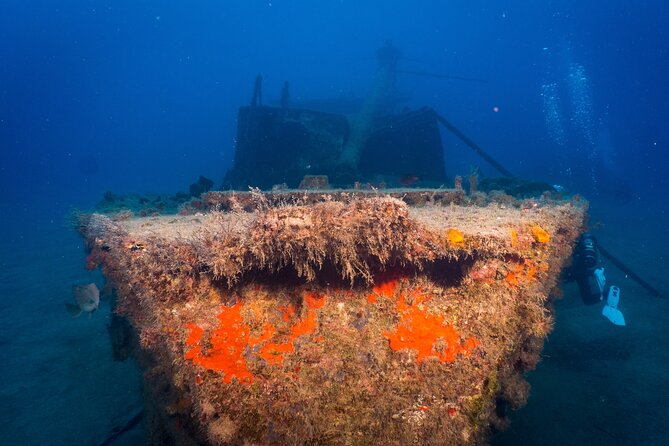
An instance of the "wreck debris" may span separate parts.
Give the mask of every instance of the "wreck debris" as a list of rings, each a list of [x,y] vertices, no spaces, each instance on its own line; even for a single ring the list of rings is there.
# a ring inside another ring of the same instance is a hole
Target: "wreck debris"
[[[330,188],[328,176],[326,175],[305,175],[299,184],[298,189],[303,190],[325,190]]]

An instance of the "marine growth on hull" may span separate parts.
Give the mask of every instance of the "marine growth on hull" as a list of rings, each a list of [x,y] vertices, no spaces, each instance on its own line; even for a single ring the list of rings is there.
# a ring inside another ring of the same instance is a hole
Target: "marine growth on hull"
[[[516,200],[503,194],[466,196],[459,190],[385,191],[383,195],[375,192],[213,192],[203,195],[196,210],[180,215],[133,218],[91,214],[82,216],[80,228],[89,248],[88,268],[100,267],[117,291],[115,324],[111,328],[119,351],[129,351],[141,368],[145,381],[145,402],[150,444],[257,444],[485,444],[492,429],[506,426],[505,409],[523,406],[529,393],[523,373],[537,365],[544,338],[552,328],[551,294],[584,224],[587,205],[584,201]]]

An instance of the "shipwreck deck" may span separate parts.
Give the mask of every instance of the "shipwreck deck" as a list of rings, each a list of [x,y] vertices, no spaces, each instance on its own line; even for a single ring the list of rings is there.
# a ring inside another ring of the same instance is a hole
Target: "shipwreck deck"
[[[180,444],[484,444],[491,428],[505,426],[505,407],[520,407],[528,397],[528,386],[521,374],[534,367],[552,323],[550,296],[585,224],[586,201],[514,200],[507,196],[465,195],[459,190],[373,192],[206,193],[190,215],[121,219],[97,214],[82,217],[81,230],[89,247],[88,268],[99,266],[118,291],[117,313],[129,321],[131,329],[116,339],[126,343],[144,372],[152,443],[159,444],[168,438]]]

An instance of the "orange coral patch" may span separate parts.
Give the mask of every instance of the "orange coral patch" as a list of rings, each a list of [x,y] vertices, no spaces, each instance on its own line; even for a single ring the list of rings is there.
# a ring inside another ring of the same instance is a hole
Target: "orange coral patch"
[[[525,263],[526,269],[526,275],[528,279],[532,279],[536,275],[537,269],[536,265],[530,261],[526,261]]]
[[[293,305],[292,304],[287,306],[282,306],[279,308],[282,313],[282,317],[284,321],[284,322],[288,322],[290,319],[295,313],[295,309]]]
[[[538,225],[535,225],[531,227],[531,232],[537,242],[542,243],[548,243],[550,240],[550,236],[547,231],[546,231]]]
[[[199,327],[193,323],[188,323],[185,327],[190,330],[190,332],[186,340],[187,346],[191,347],[185,354],[185,359],[191,360],[201,354],[201,349],[198,344],[202,338],[204,331]]]
[[[464,343],[462,352],[465,356],[469,355],[474,348],[480,344],[480,343],[476,338],[472,337],[469,337]]]
[[[519,280],[517,274],[513,272],[510,272],[506,274],[505,280],[507,284],[514,287],[519,285]]]
[[[200,342],[201,339],[204,332],[204,330],[193,323],[187,323],[186,327],[190,332],[186,340],[186,345],[193,346]]]
[[[269,364],[276,365],[283,363],[284,358],[284,354],[293,352],[294,348],[292,342],[280,343],[267,343],[261,348],[259,352],[259,356],[266,360]]]
[[[505,277],[506,284],[512,287],[516,287],[521,283],[527,282],[535,278],[536,275],[539,270],[536,264],[529,260],[525,259],[522,263],[513,263],[509,266],[510,270]]]
[[[313,293],[305,293],[304,300],[308,307],[312,309],[318,309],[325,305],[326,299],[321,295]]]
[[[313,334],[317,328],[317,314],[314,309],[321,308],[326,302],[325,297],[314,294],[305,294],[305,302],[307,307],[306,316],[289,326],[290,334],[282,334],[277,342],[272,340],[279,334],[276,326],[270,323],[258,326],[257,321],[262,318],[262,310],[258,305],[251,303],[245,305],[240,302],[231,307],[223,307],[218,315],[219,327],[211,332],[206,344],[209,347],[203,347],[204,330],[193,323],[186,324],[186,328],[189,332],[186,341],[185,358],[206,369],[223,373],[223,382],[230,383],[234,377],[242,384],[249,385],[255,379],[247,365],[247,356],[254,355],[255,347],[260,346],[257,350],[257,355],[272,365],[282,364],[286,354],[294,352],[294,342],[298,337]],[[293,305],[279,307],[284,322],[289,323],[297,311]],[[245,320],[245,316],[251,319],[250,323]]]
[[[459,334],[452,325],[444,324],[444,316],[428,313],[422,304],[428,300],[422,293],[415,291],[410,296],[414,300],[410,306],[406,301],[406,296],[401,295],[396,302],[396,307],[401,317],[399,322],[394,331],[383,332],[383,336],[389,340],[391,349],[395,350],[410,349],[417,351],[417,362],[420,362],[433,355],[443,362],[451,362],[455,360],[458,354],[468,355],[479,342],[473,337],[461,343]]]
[[[395,295],[397,291],[399,284],[399,280],[392,280],[386,281],[378,285],[373,288],[373,292],[378,295],[386,297],[392,299]]]
[[[282,364],[285,358],[285,354],[294,352],[294,342],[298,337],[314,333],[317,326],[315,311],[309,310],[306,317],[303,320],[296,323],[291,327],[291,332],[286,341],[278,343],[271,342],[266,344],[260,348],[258,355],[267,361],[269,364],[276,365]],[[322,302],[321,307],[325,300],[323,297]]]
[[[241,313],[242,305],[238,303],[231,307],[224,307],[218,317],[220,324],[219,328],[214,331],[210,339],[211,347],[204,356],[201,351],[191,357],[192,361],[206,369],[224,372],[223,381],[229,383],[236,377],[241,383],[250,384],[253,380],[253,376],[248,369],[244,356],[244,349],[249,343],[249,328],[245,323]]]
[[[293,339],[303,335],[312,334],[316,329],[316,313],[312,311],[309,311],[306,317],[301,321],[292,326],[291,330],[291,334]]]
[[[462,246],[464,243],[464,236],[462,232],[456,229],[451,228],[447,232],[447,238],[450,244],[457,246]]]
[[[312,308],[321,308],[326,302],[325,297],[307,293],[305,300],[308,310],[305,318],[296,322],[290,326],[290,334],[282,336],[283,342],[271,342],[277,334],[277,328],[269,322],[258,329],[253,330],[260,333],[253,337],[251,328],[244,318],[244,314],[260,319],[260,308],[253,304],[243,305],[239,302],[231,307],[223,307],[218,317],[220,326],[212,332],[208,342],[210,346],[205,353],[201,345],[205,330],[192,323],[185,325],[189,332],[186,340],[187,350],[184,358],[206,369],[223,372],[223,382],[230,383],[234,377],[243,384],[251,384],[254,377],[247,365],[246,359],[247,353],[252,355],[253,348],[260,345],[257,355],[272,365],[284,363],[285,355],[294,351],[294,342],[296,338],[314,333],[317,327],[317,314]],[[293,305],[279,307],[284,322],[290,322],[296,312]]]

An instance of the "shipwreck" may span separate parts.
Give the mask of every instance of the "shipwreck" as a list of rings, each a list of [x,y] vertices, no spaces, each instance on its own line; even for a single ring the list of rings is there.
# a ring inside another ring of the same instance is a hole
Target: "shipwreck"
[[[521,407],[529,396],[524,374],[538,363],[543,343],[553,324],[552,298],[558,293],[560,274],[586,224],[587,202],[577,196],[566,199],[551,193],[521,199],[499,190],[479,191],[473,175],[466,193],[459,177],[448,186],[437,125],[443,119],[428,109],[391,116],[378,113],[382,95],[374,93],[355,118],[312,110],[263,106],[258,83],[252,104],[240,110],[236,162],[226,177],[226,184],[240,190],[210,191],[189,199],[178,214],[133,216],[129,213],[81,214],[78,226],[88,248],[87,268],[100,268],[116,291],[111,332],[116,359],[134,358],[143,374],[147,443],[156,445],[373,444],[485,444],[493,430],[505,428],[507,409]],[[387,84],[395,56],[381,52],[380,84]],[[420,180],[419,188],[402,187],[407,164]],[[379,165],[382,148],[403,153],[407,156]]]

